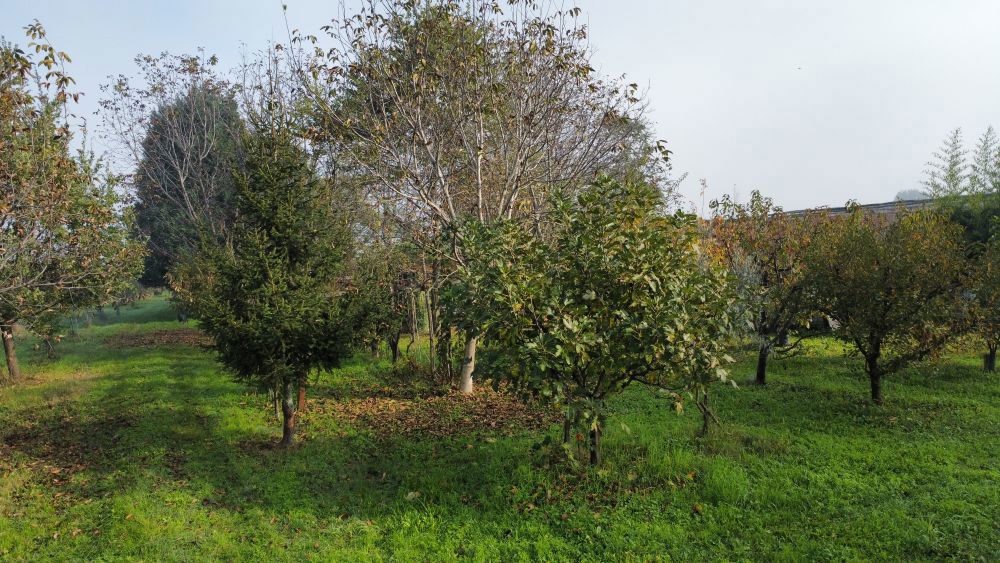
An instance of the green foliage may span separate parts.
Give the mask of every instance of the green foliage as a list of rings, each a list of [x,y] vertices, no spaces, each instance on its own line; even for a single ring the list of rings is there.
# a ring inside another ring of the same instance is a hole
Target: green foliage
[[[746,204],[739,204],[727,195],[711,203],[715,216],[712,223],[712,234],[730,269],[740,281],[742,305],[748,311],[760,345],[760,356],[757,383],[764,383],[767,358],[772,350],[787,353],[797,345],[798,341],[788,344],[784,342],[792,329],[807,325],[815,310],[815,299],[809,290],[806,275],[805,255],[814,235],[815,217],[810,214],[794,216],[783,213],[781,208],[755,190]]]
[[[1000,140],[992,126],[988,126],[986,130],[979,139],[973,151],[969,172],[969,191],[973,194],[985,194],[1000,195]]]
[[[951,131],[939,150],[932,155],[932,160],[927,165],[925,172],[926,178],[923,182],[929,197],[941,199],[956,198],[967,194],[969,190],[968,181],[968,164],[966,160],[967,152],[964,148],[961,127]]]
[[[210,81],[199,81],[175,98],[154,110],[149,118],[135,181],[136,209],[136,226],[147,239],[150,251],[143,274],[143,283],[156,286],[166,286],[165,275],[179,258],[196,247],[201,237],[207,236],[222,244],[233,216],[233,169],[239,166],[237,150],[242,123],[235,101],[224,87]]]
[[[747,561],[992,560],[1000,550],[1000,509],[997,375],[981,374],[978,356],[950,355],[942,364],[913,367],[886,383],[894,401],[879,409],[857,400],[862,385],[834,339],[807,339],[802,355],[775,362],[769,386],[713,390],[713,400],[727,424],[698,443],[689,438],[699,423],[694,416],[664,416],[656,394],[634,386],[608,402],[620,424],[607,424],[601,469],[571,474],[525,455],[531,444],[559,429],[507,433],[458,425],[453,436],[376,434],[366,423],[319,411],[321,405],[349,407],[363,402],[362,388],[387,384],[378,377],[387,364],[360,354],[311,388],[314,399],[301,423],[310,438],[293,450],[276,454],[263,447],[278,431],[261,398],[222,376],[211,354],[182,343],[123,348],[108,345],[118,337],[191,330],[177,325],[167,303],[158,298],[122,312],[124,324],[95,325],[63,343],[61,360],[45,361],[44,352],[24,345],[26,374],[35,384],[0,390],[0,560],[275,560],[400,560]],[[753,371],[753,357],[741,359],[734,370]]]
[[[88,154],[72,155],[70,149],[71,131],[66,121],[69,101],[78,95],[67,91],[74,81],[62,70],[69,57],[53,48],[45,38],[44,29],[37,22],[27,28],[29,53],[14,45],[0,44],[0,182],[4,186],[0,198],[0,324],[8,336],[14,322],[47,333],[52,325],[71,310],[109,302],[136,277],[143,255],[142,246],[129,238],[129,216],[120,212],[120,201],[111,182],[101,177],[101,164]],[[16,375],[16,365],[10,365],[12,378]]]
[[[398,345],[401,334],[415,320],[409,317],[416,289],[414,277],[407,254],[399,246],[371,241],[356,256],[352,265],[352,280],[353,290],[350,302],[350,317],[364,320],[352,336],[357,344],[377,349],[383,340],[388,343],[394,360],[398,357]]]
[[[974,330],[983,340],[989,351],[989,356],[986,367],[991,371],[995,368],[995,361],[997,349],[1000,344],[1000,241],[995,236],[985,245],[985,249],[979,257],[975,259],[973,273],[971,277],[970,289],[974,296],[973,318],[974,322],[973,326]]]
[[[700,251],[695,225],[691,216],[662,214],[658,192],[647,184],[619,183],[605,177],[581,192],[575,201],[556,201],[551,219],[554,231],[550,239],[537,238],[513,220],[491,227],[470,223],[460,235],[465,262],[447,296],[453,310],[468,312],[463,320],[466,330],[481,331],[498,361],[497,373],[505,373],[516,386],[553,403],[564,405],[571,416],[599,435],[604,401],[636,381],[678,391],[689,390],[701,397],[714,379],[727,380],[725,351],[737,322],[726,276]]]
[[[939,353],[945,344],[958,333],[965,318],[965,302],[962,285],[965,263],[960,228],[941,214],[925,211],[910,213],[901,212],[894,218],[864,212],[857,209],[849,215],[829,218],[821,227],[816,244],[811,247],[808,258],[810,277],[823,310],[841,324],[836,335],[854,346],[865,359],[865,368],[871,380],[873,402],[881,403],[881,376],[895,372],[913,362]]]
[[[342,287],[338,283],[353,243],[348,223],[333,220],[336,202],[331,198],[332,190],[317,177],[306,153],[297,146],[287,127],[274,130],[263,129],[245,136],[246,171],[237,173],[235,205],[238,217],[231,230],[231,247],[216,251],[209,249],[208,287],[191,301],[204,330],[213,337],[220,361],[239,379],[260,389],[282,389],[287,396],[300,387],[313,370],[334,368],[348,354],[352,325],[347,316]]]

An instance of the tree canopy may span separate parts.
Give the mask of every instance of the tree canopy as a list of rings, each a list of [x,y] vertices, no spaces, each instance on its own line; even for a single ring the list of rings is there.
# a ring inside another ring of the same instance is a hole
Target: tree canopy
[[[135,278],[143,253],[142,245],[130,239],[129,217],[121,212],[120,203],[112,183],[101,177],[100,162],[83,152],[72,155],[68,105],[75,97],[72,79],[63,68],[71,59],[48,43],[43,27],[37,23],[27,27],[28,51],[14,45],[0,45],[0,243],[0,320],[11,379],[19,375],[13,352],[12,327],[16,322],[32,329],[57,322],[70,310],[108,302]]]
[[[822,310],[841,324],[835,334],[852,345],[865,361],[865,370],[870,378],[872,402],[883,403],[882,378],[914,362],[939,353],[947,342],[959,333],[966,317],[963,283],[965,259],[960,227],[941,214],[930,211],[900,212],[894,219],[856,209],[850,215],[827,218],[820,228],[816,245],[811,245],[807,261],[811,279]]]
[[[723,271],[700,249],[694,221],[690,216],[664,214],[657,189],[643,183],[624,183],[604,177],[575,196],[554,201],[552,238],[540,238],[514,220],[491,226],[470,222],[462,232],[463,254],[468,257],[448,295],[456,309],[469,313],[462,321],[480,328],[497,364],[515,386],[565,409],[567,419],[589,429],[591,437],[591,463],[598,463],[600,431],[605,416],[604,401],[635,381],[677,391],[693,391],[701,400],[711,380],[728,378],[724,365],[731,360],[725,353],[737,324],[728,281]]]

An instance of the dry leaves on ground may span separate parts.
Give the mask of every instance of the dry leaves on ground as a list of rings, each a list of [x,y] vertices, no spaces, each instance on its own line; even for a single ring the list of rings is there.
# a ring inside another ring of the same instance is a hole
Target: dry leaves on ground
[[[528,405],[509,393],[495,391],[491,389],[481,389],[469,396],[454,391],[446,395],[411,399],[399,399],[380,397],[342,401],[320,399],[310,403],[309,414],[331,414],[338,418],[370,429],[378,436],[413,435],[417,434],[441,437],[479,432],[489,432],[509,435],[514,433],[546,428],[558,419],[558,413],[540,407]]]
[[[211,344],[211,338],[195,328],[180,328],[169,330],[160,330],[145,332],[118,334],[105,339],[105,343],[108,347],[118,349],[140,347],[151,347],[165,345],[207,346]]]

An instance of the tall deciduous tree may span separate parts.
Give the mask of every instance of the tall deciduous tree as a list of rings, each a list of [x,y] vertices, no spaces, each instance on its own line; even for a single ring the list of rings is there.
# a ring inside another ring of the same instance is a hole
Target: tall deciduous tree
[[[516,386],[566,409],[566,418],[590,431],[590,463],[600,462],[600,443],[606,400],[635,381],[696,395],[706,421],[711,414],[706,400],[709,382],[727,377],[725,348],[730,345],[736,323],[734,302],[726,276],[701,250],[692,217],[663,214],[656,190],[648,185],[602,179],[574,197],[560,201],[552,212],[553,233],[542,239],[513,219],[486,226],[475,221],[465,226],[463,240],[468,259],[458,271],[458,281],[447,294],[459,310],[469,314],[462,321],[480,327],[487,338],[490,354]]]
[[[145,283],[161,285],[165,283],[165,274],[185,255],[192,252],[204,236],[222,245],[232,219],[233,169],[239,166],[238,138],[243,128],[232,85],[215,74],[216,57],[163,54],[156,56],[139,56],[134,59],[139,69],[137,76],[120,75],[103,88],[105,97],[100,102],[106,130],[117,143],[119,160],[134,170],[127,177],[135,191],[138,229],[147,238],[150,251],[144,276]]]
[[[340,277],[352,246],[352,235],[347,219],[335,220],[336,204],[329,186],[318,177],[307,153],[298,146],[288,124],[266,115],[244,139],[246,171],[237,173],[235,203],[237,218],[231,230],[231,245],[223,251],[208,251],[211,284],[193,300],[202,328],[213,337],[220,361],[241,380],[264,390],[279,390],[283,420],[282,447],[292,445],[296,428],[296,400],[311,371],[334,367],[349,353],[352,329]]]
[[[85,154],[73,157],[70,148],[69,102],[78,96],[68,90],[74,82],[63,69],[70,57],[54,48],[47,40],[43,27],[37,22],[26,28],[29,39],[27,52],[16,45],[0,44],[0,240],[0,326],[11,381],[19,377],[13,339],[13,327],[16,322],[30,328],[43,328],[73,309],[108,302],[137,275],[142,258],[142,246],[130,239],[128,219],[119,212],[120,205],[112,185],[100,179],[98,162]]]
[[[883,403],[882,379],[913,362],[938,353],[958,331],[958,326],[966,318],[962,284],[965,264],[960,227],[942,215],[928,211],[908,213],[902,210],[894,219],[881,214],[867,214],[857,208],[850,215],[830,218],[825,222],[808,254],[808,267],[820,307],[840,324],[836,336],[851,344],[864,359],[873,403]]]
[[[598,172],[630,161],[650,175],[651,159],[663,147],[649,142],[644,122],[645,105],[635,85],[598,77],[591,65],[585,27],[577,19],[580,10],[553,10],[554,3],[434,0],[426,2],[367,0],[359,12],[336,21],[324,28],[335,42],[335,49],[317,52],[303,76],[314,101],[316,134],[328,143],[339,157],[344,172],[362,180],[372,195],[394,212],[413,240],[430,253],[435,273],[462,262],[454,241],[438,241],[468,219],[488,224],[517,217],[526,219],[526,228],[542,230],[549,193],[554,189],[571,190],[592,180]],[[471,391],[471,364],[477,339],[471,326],[460,387]]]
[[[805,255],[813,236],[815,222],[810,215],[790,215],[783,213],[781,208],[755,190],[746,204],[739,204],[728,196],[712,202],[711,206],[714,211],[713,234],[731,269],[745,279],[743,296],[748,302],[747,307],[753,311],[752,321],[759,343],[756,382],[762,385],[766,383],[766,369],[769,356],[773,353],[788,353],[800,343],[799,339],[788,341],[789,333],[796,327],[806,325],[815,310],[815,300],[807,283]]]

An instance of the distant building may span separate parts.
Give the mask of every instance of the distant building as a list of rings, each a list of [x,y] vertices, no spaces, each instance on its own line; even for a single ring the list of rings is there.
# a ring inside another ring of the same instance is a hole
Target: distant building
[[[910,200],[898,200],[882,203],[860,205],[858,206],[862,211],[887,215],[890,219],[895,217],[896,213],[901,209],[908,211],[913,211],[929,207],[934,204],[933,200],[925,199],[912,199]],[[849,214],[849,209],[846,205],[842,207],[820,207],[812,209],[795,210],[784,212],[788,215],[795,216],[800,216],[805,214],[810,211],[824,211],[834,216]]]

